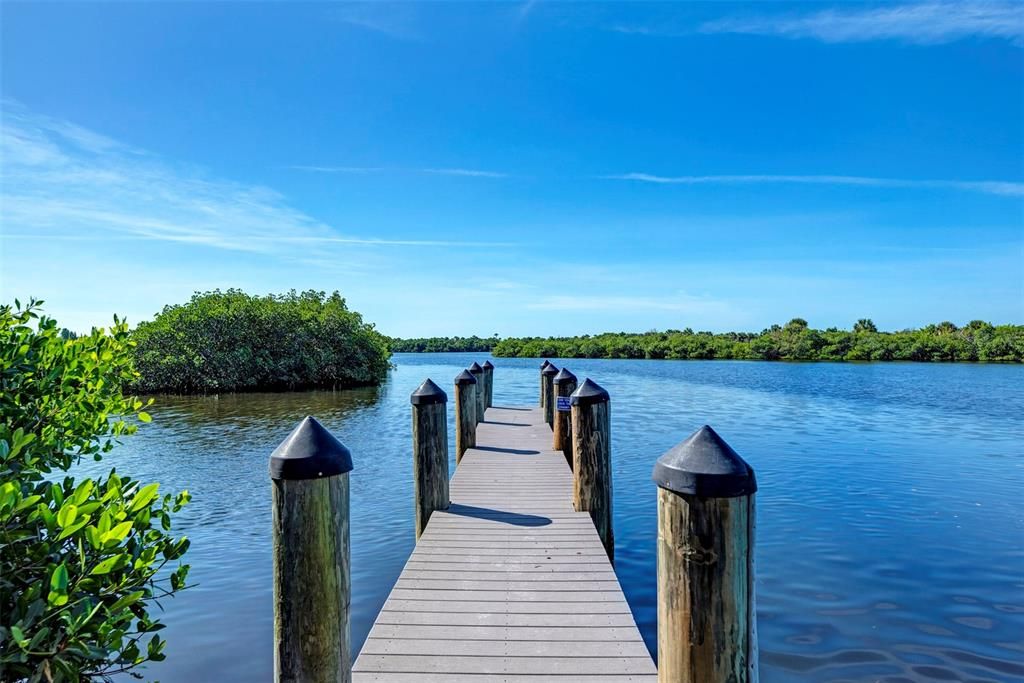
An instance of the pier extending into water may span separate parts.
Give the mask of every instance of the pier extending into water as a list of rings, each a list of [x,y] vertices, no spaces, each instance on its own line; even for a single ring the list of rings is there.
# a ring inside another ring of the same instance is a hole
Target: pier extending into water
[[[644,644],[613,569],[612,480],[609,394],[589,378],[577,387],[575,375],[545,362],[540,374],[539,406],[493,406],[494,367],[475,364],[454,379],[457,465],[453,477],[448,472],[447,393],[428,378],[411,396],[416,545],[354,663],[351,657],[348,628],[350,598],[348,512],[348,477],[353,464],[349,451],[312,418],[305,419],[273,454],[275,577],[275,681],[432,683],[623,682],[748,682],[757,680],[752,568],[755,482],[752,469],[706,425],[657,461],[653,476],[659,487],[658,581],[659,603],[658,668]]]

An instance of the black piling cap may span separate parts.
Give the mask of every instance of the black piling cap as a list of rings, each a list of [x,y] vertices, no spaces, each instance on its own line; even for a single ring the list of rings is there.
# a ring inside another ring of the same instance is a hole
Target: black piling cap
[[[551,363],[549,360],[545,360],[540,367],[541,372],[547,368],[547,367],[551,365]]]
[[[570,404],[574,406],[585,406],[608,402],[610,397],[607,391],[588,378],[570,395]]]
[[[560,385],[566,383],[574,383],[578,380],[576,376],[566,368],[562,368],[553,378],[553,384]]]
[[[753,494],[757,489],[754,471],[710,426],[705,425],[659,458],[654,467],[652,478],[661,487],[676,493],[708,498],[731,498]]]
[[[491,370],[495,367],[494,366],[489,360],[487,360],[483,363],[482,367],[486,370]]]
[[[541,375],[546,376],[553,376],[557,374],[560,370],[553,364],[549,363],[548,365],[541,370]]]
[[[285,480],[315,479],[350,472],[353,468],[350,451],[313,417],[308,416],[302,420],[273,452],[270,459],[270,479]]]
[[[483,373],[483,368],[476,361],[469,368],[469,370],[473,375],[477,375]]]
[[[463,370],[460,374],[456,376],[455,381],[456,386],[457,385],[474,384],[478,383],[476,379],[468,370]]]
[[[446,403],[447,399],[447,395],[438,385],[428,378],[411,394],[410,401],[412,405],[422,405]]]

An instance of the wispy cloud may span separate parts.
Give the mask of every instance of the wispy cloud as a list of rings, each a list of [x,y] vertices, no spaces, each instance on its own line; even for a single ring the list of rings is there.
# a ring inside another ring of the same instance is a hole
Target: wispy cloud
[[[287,256],[287,250],[311,244],[416,247],[452,247],[509,246],[503,243],[395,239],[344,233],[290,205],[285,197],[268,188],[211,177],[198,170],[171,164],[71,123],[35,114],[16,103],[3,101],[3,124],[0,133],[0,216],[4,239],[22,239],[33,234],[40,239],[140,239],[180,243],[212,248]]]
[[[1024,44],[1024,3],[1015,0],[1011,2],[926,2],[894,5],[888,4],[838,9],[831,8],[807,14],[788,14],[729,17],[700,24],[698,31],[705,33],[733,33],[816,39],[828,43],[841,43],[893,39],[918,44],[943,44],[970,37],[981,37],[1007,39],[1018,45]]]
[[[291,165],[283,167],[292,170],[322,173],[353,174],[369,174],[383,172],[390,169],[383,167],[336,166],[313,165]]]
[[[618,296],[588,295],[549,295],[527,304],[527,309],[538,310],[569,311],[631,311],[642,310],[669,311],[693,313],[702,313],[721,310],[727,304],[715,299],[691,295],[685,292],[678,292],[664,296]]]
[[[518,24],[523,22],[527,19],[534,7],[538,4],[539,0],[526,0],[518,6],[516,13],[516,23]]]
[[[338,22],[400,40],[418,40],[420,36],[416,28],[414,5],[407,3],[381,2],[350,2],[340,3],[333,7],[329,16]]]
[[[836,175],[710,175],[662,176],[645,173],[633,172],[629,173],[600,176],[604,179],[633,181],[657,184],[695,185],[708,184],[807,184],[896,188],[944,189],[968,191],[1007,196],[1024,196],[1024,183],[1010,181],[918,180]]]
[[[512,176],[506,173],[478,169],[456,168],[419,168],[385,167],[336,166],[310,165],[291,165],[286,167],[293,170],[323,173],[354,174],[370,174],[386,172],[401,173],[409,173],[469,177],[494,178],[507,178]]]

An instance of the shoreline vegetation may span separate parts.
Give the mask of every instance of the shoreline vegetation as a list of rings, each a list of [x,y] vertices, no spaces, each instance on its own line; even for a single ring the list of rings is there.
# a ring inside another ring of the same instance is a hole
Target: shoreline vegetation
[[[151,321],[141,323],[130,333],[134,347],[134,365],[139,375],[130,388],[135,393],[205,394],[223,392],[346,388],[382,384],[390,367],[388,340],[358,313],[349,309],[341,294],[310,291],[261,296],[249,295],[237,289],[198,292],[185,304],[167,306]]]
[[[835,328],[820,330],[809,327],[807,321],[797,318],[783,325],[774,325],[759,333],[739,332],[714,333],[689,329],[631,333],[623,332],[565,337],[512,337],[508,338],[446,337],[389,340],[392,352],[491,352],[495,357],[706,360],[831,361],[989,362],[1024,363],[1024,325],[994,325],[977,319],[960,328],[948,321],[920,328],[891,332],[879,331],[870,319],[861,319],[848,331]]]

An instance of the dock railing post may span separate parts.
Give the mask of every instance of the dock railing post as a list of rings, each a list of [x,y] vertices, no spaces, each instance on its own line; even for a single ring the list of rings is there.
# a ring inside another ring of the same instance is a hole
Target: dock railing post
[[[450,501],[449,496],[448,445],[446,410],[447,394],[428,377],[411,395],[415,515],[415,532],[417,541],[425,529],[433,511],[447,509]]]
[[[753,470],[713,429],[706,425],[658,459],[652,477],[658,486],[657,584],[658,588],[658,683],[702,683],[706,681],[734,681],[738,683],[756,683],[758,673],[754,587],[755,500],[756,482]]]
[[[573,463],[573,497],[574,509],[578,512],[589,512],[610,560],[614,562],[614,540],[612,520],[612,484],[610,426],[610,398],[608,392],[588,378],[571,394],[571,432]]]
[[[539,405],[542,409],[545,404],[545,399],[544,390],[545,384],[544,371],[551,364],[549,360],[545,360],[540,367],[540,372],[539,379],[540,377],[539,392]]]
[[[271,454],[274,612],[274,678],[275,682],[346,683],[351,682],[350,615],[351,593],[349,512],[349,472],[353,469],[350,451],[312,417],[306,417]]]
[[[476,423],[484,422],[485,417],[486,403],[486,381],[484,368],[475,361],[468,369],[476,380]]]
[[[494,366],[489,360],[486,360],[482,366],[484,370],[486,381],[485,403],[485,407],[489,408],[493,406],[493,388]]]
[[[577,387],[577,377],[567,369],[563,367],[553,378],[555,405],[553,432],[553,450],[561,450],[565,456],[570,467],[573,467],[572,456],[571,427],[571,409],[567,404],[571,395]]]
[[[553,384],[553,379],[559,370],[555,365],[550,363],[541,373],[543,386],[542,392],[543,398],[543,408],[544,420],[552,429],[555,409],[555,404]]]
[[[476,394],[478,384],[473,375],[467,370],[463,370],[455,379],[455,418],[456,440],[456,465],[458,465],[467,449],[475,447],[476,443],[476,407],[477,403]]]

